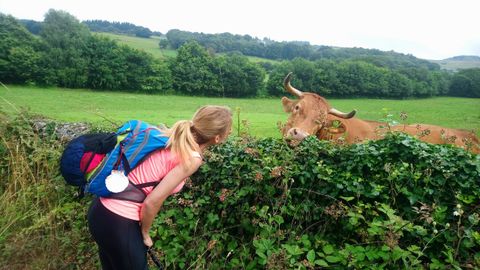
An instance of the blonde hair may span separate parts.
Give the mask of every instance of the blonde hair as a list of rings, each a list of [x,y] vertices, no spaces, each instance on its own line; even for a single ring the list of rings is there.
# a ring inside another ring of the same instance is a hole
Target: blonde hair
[[[191,121],[187,120],[182,120],[175,123],[171,129],[164,130],[165,135],[169,137],[167,147],[180,158],[181,162],[188,163],[194,151],[200,152],[199,145],[208,143],[218,135],[222,136],[227,136],[232,124],[232,113],[229,107],[208,105],[202,107],[196,111]]]

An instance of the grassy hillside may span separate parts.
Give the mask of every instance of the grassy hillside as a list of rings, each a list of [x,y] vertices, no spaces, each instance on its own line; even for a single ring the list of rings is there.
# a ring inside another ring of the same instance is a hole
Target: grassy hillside
[[[124,44],[140,50],[142,50],[153,55],[158,58],[173,57],[178,53],[174,50],[161,50],[158,45],[161,38],[157,36],[153,36],[149,38],[143,38],[131,36],[114,34],[112,33],[94,33],[94,34],[106,36],[111,38],[111,39],[115,40],[121,44]]]
[[[465,61],[445,60],[432,60],[432,62],[434,62],[440,65],[442,69],[453,71],[456,71],[460,69],[476,68],[480,68],[480,61]]]
[[[158,44],[161,38],[157,36],[153,36],[149,38],[143,38],[131,36],[115,34],[111,33],[93,33],[96,34],[106,36],[118,42],[149,53],[158,58],[162,59],[166,57],[174,57],[178,54],[176,50],[166,49],[160,49]],[[279,61],[257,57],[251,56],[247,56],[248,59],[253,62],[263,62],[276,63]]]
[[[175,57],[177,53],[176,50],[162,49],[159,48],[158,44],[161,38],[157,36],[153,36],[150,38],[143,38],[124,35],[115,34],[111,33],[94,33],[97,34],[107,36],[113,39],[122,44],[124,44],[144,51],[150,53],[156,57],[162,59],[166,57]],[[446,59],[442,60],[428,60],[432,62],[440,65],[442,69],[453,71],[461,69],[474,68],[480,68],[480,58],[476,57],[460,57],[462,58],[456,57]],[[253,62],[264,62],[277,63],[278,61],[274,60],[251,56],[246,56]]]
[[[106,123],[105,118],[112,120],[118,124],[130,119],[140,119],[153,123],[163,123],[170,125],[180,119],[188,119],[199,106],[207,104],[225,105],[235,110],[240,109],[240,117],[235,116],[235,132],[238,125],[238,120],[247,120],[251,134],[261,137],[280,137],[277,121],[285,122],[288,116],[283,110],[280,98],[258,99],[241,99],[150,95],[103,91],[99,92],[83,89],[43,88],[35,88],[20,86],[10,86],[8,90],[0,87],[0,110],[8,112],[25,107],[29,108],[33,112],[63,121],[85,121],[97,123]],[[408,114],[407,123],[423,123],[434,124],[453,128],[474,129],[480,135],[480,99],[444,97],[410,100],[351,99],[329,99],[330,103],[339,110],[348,111],[354,108],[358,110],[357,116],[362,119],[379,120],[385,118],[385,107],[398,121],[401,111]]]
[[[440,65],[442,69],[444,69],[454,71],[461,69],[476,68],[480,68],[480,57],[478,56],[457,56],[451,58],[440,60],[431,60],[431,61]]]

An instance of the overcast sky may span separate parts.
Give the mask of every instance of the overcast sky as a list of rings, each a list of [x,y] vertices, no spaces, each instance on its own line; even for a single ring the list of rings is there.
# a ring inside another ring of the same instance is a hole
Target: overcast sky
[[[386,51],[392,50],[421,58],[438,60],[460,55],[480,55],[480,0],[305,0],[277,1],[263,0],[168,0],[164,1],[130,0],[84,0],[80,1],[66,0],[0,0],[0,12],[22,19],[30,19],[42,21],[45,14],[50,8],[67,11],[81,21],[95,19],[131,23],[164,33],[171,29],[178,29],[192,32],[246,34],[260,38],[266,37],[276,41],[308,41],[312,44],[332,46],[374,48]]]

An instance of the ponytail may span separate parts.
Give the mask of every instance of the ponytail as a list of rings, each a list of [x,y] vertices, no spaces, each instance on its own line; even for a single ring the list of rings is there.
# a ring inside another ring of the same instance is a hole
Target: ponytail
[[[182,163],[189,165],[189,161],[195,151],[200,152],[199,145],[209,143],[218,135],[226,137],[231,128],[232,122],[232,115],[231,111],[228,107],[220,106],[203,106],[195,113],[191,121],[183,120],[176,122],[172,128],[164,130],[165,135],[169,137],[167,147],[170,148],[173,153],[177,155]]]
[[[188,163],[193,152],[199,151],[198,146],[193,135],[191,130],[192,122],[187,120],[183,120],[176,122],[172,128],[166,132],[166,135],[169,136],[169,140],[167,144],[167,148],[170,148],[172,152],[176,154],[179,158],[182,163]]]

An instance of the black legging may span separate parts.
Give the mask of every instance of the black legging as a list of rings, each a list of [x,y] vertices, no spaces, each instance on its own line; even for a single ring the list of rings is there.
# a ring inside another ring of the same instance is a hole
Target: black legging
[[[147,248],[144,244],[140,229],[139,222],[118,215],[105,208],[99,199],[95,199],[90,207],[88,214],[88,219],[89,229],[98,246],[101,264],[103,270],[143,270],[148,269],[147,262]]]

